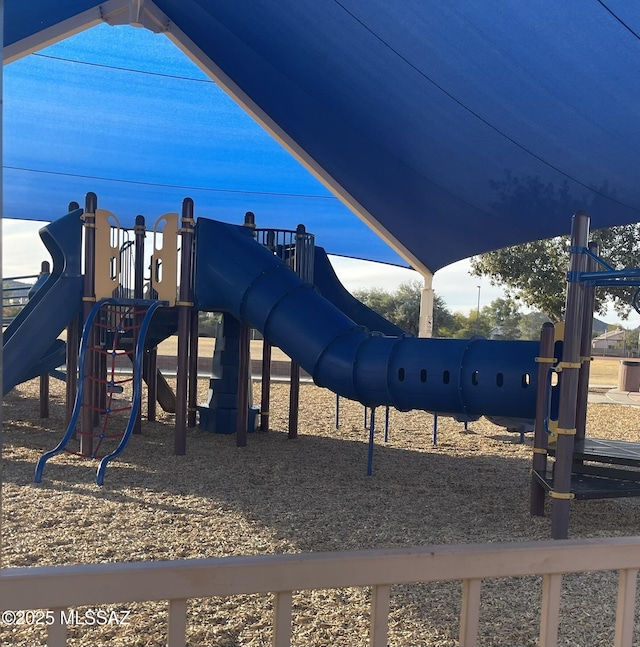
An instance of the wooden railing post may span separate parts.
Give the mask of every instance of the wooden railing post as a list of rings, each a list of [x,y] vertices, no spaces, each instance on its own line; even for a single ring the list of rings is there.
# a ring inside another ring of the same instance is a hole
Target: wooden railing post
[[[556,647],[559,622],[559,614],[562,580],[562,574],[549,574],[543,576],[543,586],[541,612],[539,647]]]
[[[480,597],[482,580],[478,579],[463,580],[460,623],[460,647],[474,647],[478,644],[477,640],[480,612]]]
[[[168,647],[185,647],[186,643],[186,628],[187,600],[183,599],[169,600],[169,606],[167,640]]]
[[[62,618],[62,613],[67,611],[65,609],[53,609],[53,623],[47,626],[47,647],[67,647],[67,626],[61,622]]]
[[[274,602],[273,636],[272,643],[273,647],[290,647],[291,639],[292,605],[292,592],[276,592]]]
[[[388,621],[390,598],[390,586],[386,585],[379,585],[373,587],[372,591],[369,647],[387,647],[388,629]]]
[[[619,572],[618,592],[615,630],[614,647],[627,647],[632,645],[634,633],[636,594],[638,569],[624,569]]]

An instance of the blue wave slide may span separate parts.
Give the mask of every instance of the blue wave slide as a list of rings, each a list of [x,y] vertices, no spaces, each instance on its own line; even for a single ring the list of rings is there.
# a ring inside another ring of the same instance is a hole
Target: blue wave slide
[[[65,344],[56,338],[80,311],[82,300],[83,278],[81,274],[81,260],[82,210],[76,210],[40,230],[40,236],[52,257],[52,271],[23,309],[3,333],[3,394],[7,393],[18,384],[60,366],[65,360]]]
[[[538,342],[487,340],[430,339],[385,335],[358,325],[312,286],[302,281],[281,261],[255,241],[249,228],[201,218],[197,220],[195,267],[195,299],[198,310],[227,312],[253,326],[306,370],[318,385],[370,407],[389,405],[401,410],[419,409],[444,414],[485,415],[533,419],[535,412]]]
[[[324,248],[316,246],[314,257],[314,271],[313,278],[315,287],[319,290],[321,295],[356,323],[367,328],[371,331],[377,331],[390,336],[401,336],[406,334],[404,330],[392,323],[351,295],[344,287],[336,275]]]

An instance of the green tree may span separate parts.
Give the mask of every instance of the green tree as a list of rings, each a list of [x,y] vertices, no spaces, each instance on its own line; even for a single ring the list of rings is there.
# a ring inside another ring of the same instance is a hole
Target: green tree
[[[627,350],[635,350],[639,348],[640,344],[639,345],[640,330],[638,328],[634,329],[627,330],[626,339],[626,344]]]
[[[487,318],[491,325],[491,337],[497,339],[519,339],[521,335],[519,325],[522,318],[522,314],[519,309],[519,305],[512,299],[505,299],[499,298],[492,301],[490,305],[484,307],[482,311],[482,315]]]
[[[554,321],[561,321],[565,298],[565,282],[568,260],[568,244],[566,238],[555,238],[502,249],[471,258],[472,274],[478,276],[489,276],[492,284],[504,286],[507,298],[521,301],[529,307],[534,307],[544,312]]]
[[[444,299],[437,294],[434,294],[433,323],[433,337],[449,337],[454,335],[457,329],[457,323],[453,314],[447,307]]]
[[[489,276],[492,284],[504,286],[508,298],[519,300],[528,306],[543,311],[553,322],[562,320],[565,302],[566,279],[569,257],[569,238],[564,236],[501,249],[474,257],[471,261],[472,273],[477,276]],[[600,256],[614,268],[640,267],[640,223],[594,231],[592,237],[600,243]],[[608,288],[596,290],[596,310],[601,313],[605,312],[607,303],[612,303],[617,313],[623,318],[629,315],[634,289],[626,287]]]
[[[390,320],[393,315],[392,294],[380,288],[372,288],[370,289],[361,289],[353,292],[353,296],[386,319]]]
[[[394,306],[393,295],[389,292],[380,288],[372,288],[370,289],[361,289],[353,292],[354,297],[392,323],[397,323],[394,320]]]
[[[453,313],[453,325],[450,329],[445,330],[443,336],[461,339],[468,339],[475,336],[489,337],[492,327],[490,319],[481,313],[479,318],[477,311],[473,310],[468,316],[459,312]]]
[[[377,288],[353,291],[353,296],[385,318],[409,333],[417,335],[418,333],[421,293],[422,287],[418,280],[400,284],[394,292],[390,292]],[[433,336],[440,336],[442,330],[453,323],[453,316],[447,308],[443,299],[435,294],[434,301],[433,326]]]
[[[418,281],[413,281],[400,284],[396,290],[391,296],[393,312],[391,321],[407,332],[417,335],[418,333],[420,308],[421,292],[422,287]]]
[[[543,313],[536,311],[535,311],[522,315],[519,323],[520,335],[520,339],[527,340],[538,340],[540,337],[541,328],[544,323],[549,321],[549,317]]]

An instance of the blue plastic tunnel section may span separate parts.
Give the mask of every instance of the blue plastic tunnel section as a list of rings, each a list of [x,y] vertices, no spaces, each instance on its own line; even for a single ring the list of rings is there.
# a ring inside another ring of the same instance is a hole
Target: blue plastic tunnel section
[[[503,341],[478,339],[464,340],[384,336],[361,327],[321,296],[314,287],[304,283],[279,260],[254,240],[250,229],[199,218],[196,236],[196,305],[199,310],[226,311],[255,327],[312,375],[317,384],[368,406],[390,405],[402,410],[418,409],[456,414],[509,416],[523,418],[534,418],[539,343],[535,342]]]
[[[56,339],[80,309],[83,283],[81,272],[81,260],[82,210],[77,210],[39,230],[41,238],[52,257],[53,269],[50,275],[4,332],[3,339],[3,394],[7,393],[16,385],[34,376],[34,371],[42,371],[43,367],[54,368],[49,360],[57,353],[57,358],[62,359]]]

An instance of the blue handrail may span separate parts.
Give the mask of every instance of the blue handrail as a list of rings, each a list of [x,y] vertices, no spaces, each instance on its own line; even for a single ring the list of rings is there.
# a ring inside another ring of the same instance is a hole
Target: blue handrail
[[[129,418],[126,429],[116,449],[112,452],[101,459],[96,474],[96,484],[102,486],[104,482],[104,473],[109,462],[115,458],[122,452],[128,441],[133,431],[140,405],[142,388],[142,364],[144,357],[144,343],[153,314],[157,308],[169,304],[166,302],[154,301],[145,314],[143,321],[141,325],[136,345],[133,372],[134,376],[133,387],[133,400]]]
[[[151,320],[151,316],[158,307],[169,305],[166,301],[153,301],[137,299],[123,299],[106,298],[96,302],[89,314],[85,323],[80,345],[79,353],[78,372],[79,378],[73,410],[67,429],[63,437],[56,447],[42,455],[35,466],[34,483],[40,483],[45,465],[49,459],[63,451],[74,433],[82,407],[84,392],[85,362],[90,340],[93,323],[98,313],[104,305],[127,306],[143,305],[149,308],[145,315],[136,347],[134,370],[134,401],[132,410],[137,414],[137,409],[135,400],[136,392],[136,381],[141,382],[140,371],[135,369],[142,366],[142,357],[144,350],[144,339]],[[140,389],[138,385],[138,397],[137,406],[139,406],[140,396]],[[119,454],[124,446],[121,441],[122,447],[117,448]],[[102,472],[102,479],[106,468],[106,462]]]

